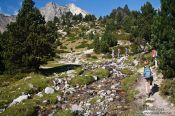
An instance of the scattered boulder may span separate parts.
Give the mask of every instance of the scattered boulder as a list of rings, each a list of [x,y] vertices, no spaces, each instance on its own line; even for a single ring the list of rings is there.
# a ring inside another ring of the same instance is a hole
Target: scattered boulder
[[[29,98],[30,97],[29,93],[28,95],[22,95],[15,99],[14,99],[12,103],[9,103],[11,104],[7,107],[10,107],[18,103],[20,103],[25,100]]]
[[[45,89],[45,93],[48,94],[53,94],[54,93],[54,89],[51,87],[46,87]]]

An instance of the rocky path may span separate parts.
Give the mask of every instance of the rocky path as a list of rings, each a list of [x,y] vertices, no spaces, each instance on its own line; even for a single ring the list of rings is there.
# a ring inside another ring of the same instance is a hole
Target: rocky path
[[[153,87],[154,94],[149,98],[148,99],[145,95],[145,80],[142,78],[141,78],[136,87],[136,91],[137,89],[139,92],[139,93],[136,97],[136,102],[142,106],[143,106],[142,113],[146,116],[175,116],[175,109],[174,105],[169,102],[164,98],[161,96],[160,95],[159,87],[160,87],[162,80],[162,75],[159,74],[158,76],[154,75],[156,74],[156,71],[153,71],[154,80],[153,83],[154,86]],[[143,74],[143,68],[142,68],[137,71],[141,74]]]
[[[100,80],[96,80],[96,81],[89,85],[86,85],[82,87],[77,86],[75,87],[71,86],[67,83],[70,81],[63,78],[55,78],[54,83],[54,88],[59,90],[63,93],[62,94],[58,99],[59,99],[59,101],[56,105],[56,109],[65,109],[67,108],[72,110],[72,111],[77,113],[77,116],[81,115],[88,116],[94,116],[92,115],[100,116],[104,116],[104,115],[108,116],[120,114],[126,114],[129,110],[129,105],[127,102],[126,97],[126,93],[121,89],[121,85],[120,81],[124,78],[127,78],[126,75],[122,74],[119,69],[123,67],[121,66],[123,65],[112,62],[107,62],[105,63],[95,64],[86,67],[84,68],[91,69],[99,67],[102,67],[109,70],[111,73],[109,77]],[[68,74],[73,76],[74,71],[73,70],[67,72],[71,73],[70,74]]]

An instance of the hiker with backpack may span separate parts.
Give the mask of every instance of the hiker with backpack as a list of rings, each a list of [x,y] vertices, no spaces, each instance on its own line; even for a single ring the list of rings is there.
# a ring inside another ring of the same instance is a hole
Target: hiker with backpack
[[[145,60],[144,63],[144,70],[143,77],[145,80],[146,81],[145,86],[146,93],[149,98],[151,94],[152,96],[152,90],[153,76],[152,71],[149,65],[149,61],[147,60]]]

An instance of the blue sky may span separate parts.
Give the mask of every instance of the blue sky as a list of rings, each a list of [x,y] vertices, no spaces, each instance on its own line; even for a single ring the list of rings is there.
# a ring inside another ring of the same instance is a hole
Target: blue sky
[[[60,5],[65,5],[69,3],[74,3],[79,7],[87,11],[88,12],[97,16],[104,16],[108,14],[112,11],[112,9],[119,7],[119,6],[122,7],[126,4],[128,5],[129,9],[134,10],[140,10],[140,7],[144,5],[147,1],[151,2],[151,3],[155,9],[156,7],[156,9],[160,7],[160,0],[34,0],[36,6],[39,8],[43,7],[46,3],[50,2],[54,2]],[[21,4],[23,0],[0,0],[0,13],[2,13],[8,15],[17,14],[17,13],[21,6]]]

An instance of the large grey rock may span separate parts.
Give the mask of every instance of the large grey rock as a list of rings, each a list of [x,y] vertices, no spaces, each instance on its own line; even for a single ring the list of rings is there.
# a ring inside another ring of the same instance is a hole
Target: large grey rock
[[[54,89],[51,87],[46,87],[45,89],[45,93],[48,94],[53,94],[54,93]]]
[[[29,93],[28,95],[22,95],[15,99],[14,99],[12,103],[9,103],[11,104],[7,107],[10,107],[18,103],[20,103],[25,100],[29,98],[27,97],[30,97]]]

